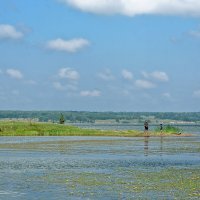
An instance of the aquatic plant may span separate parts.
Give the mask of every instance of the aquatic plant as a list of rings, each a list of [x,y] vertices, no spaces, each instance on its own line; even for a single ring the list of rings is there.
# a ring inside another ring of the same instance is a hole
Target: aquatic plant
[[[92,172],[86,171],[82,172],[68,171],[64,173],[60,173],[50,174],[46,177],[46,181],[55,183],[66,184],[66,187],[71,197],[88,198],[94,198],[94,196],[98,199],[103,198],[103,196],[107,196],[114,200],[117,197],[121,197],[121,199],[132,199],[133,196],[137,199],[154,199],[156,196],[159,199],[196,199],[200,198],[200,175],[199,177],[200,170],[196,168],[192,169],[182,168],[183,169],[171,168],[162,169],[160,170],[150,171],[131,169],[126,168],[122,167],[123,168],[113,169],[111,173],[107,172],[106,173],[100,172]]]

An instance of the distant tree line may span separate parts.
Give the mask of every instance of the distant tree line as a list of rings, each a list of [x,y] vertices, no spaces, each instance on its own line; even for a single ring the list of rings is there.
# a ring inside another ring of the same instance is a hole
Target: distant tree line
[[[200,122],[200,112],[97,112],[75,111],[66,111],[64,112],[62,111],[63,118],[67,121],[74,123],[76,122],[83,123],[93,123],[97,120],[114,120],[117,122],[123,121],[126,122],[126,120],[137,120],[142,123],[145,119],[164,120],[168,119],[169,120],[176,120],[190,122]],[[59,122],[61,112],[59,111],[0,111],[0,119],[20,119],[18,118],[25,119],[37,119],[38,121],[45,122],[50,121],[55,122]]]

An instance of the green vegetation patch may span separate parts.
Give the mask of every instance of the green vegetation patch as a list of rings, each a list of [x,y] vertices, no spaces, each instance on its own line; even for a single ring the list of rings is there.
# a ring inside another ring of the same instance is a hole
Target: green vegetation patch
[[[160,134],[159,132],[153,131],[155,132],[150,132],[144,133],[143,131],[131,130],[104,130],[84,129],[73,126],[51,123],[46,123],[22,121],[0,121],[0,136],[113,136],[124,137],[128,137],[147,136],[145,135],[154,136],[159,136]],[[166,131],[168,132],[163,132],[162,134],[167,136],[175,134],[174,131]]]
[[[91,198],[95,195],[96,198],[107,195],[111,198],[120,198],[131,199],[134,197],[138,199],[196,199],[200,198],[200,169],[185,169],[169,168],[160,170],[152,171],[143,171],[134,169],[120,168],[107,173],[99,172],[92,172],[84,171],[82,172],[68,171],[65,173],[57,173],[49,175],[43,179],[49,182],[59,184],[66,184],[66,189],[72,197],[77,197],[82,198],[84,197]]]
[[[171,125],[166,125],[165,127],[164,125],[162,132],[166,133],[170,133],[179,134],[183,131],[179,128]],[[160,132],[161,131],[159,127],[155,129],[156,132]]]

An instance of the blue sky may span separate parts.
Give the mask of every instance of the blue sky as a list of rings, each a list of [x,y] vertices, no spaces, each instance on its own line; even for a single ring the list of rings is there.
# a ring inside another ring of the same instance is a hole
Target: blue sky
[[[169,0],[92,0],[42,0],[38,1],[32,0],[2,0],[0,4],[0,110],[73,110],[106,111],[175,111],[181,112],[190,111],[200,111],[200,2],[196,0]]]

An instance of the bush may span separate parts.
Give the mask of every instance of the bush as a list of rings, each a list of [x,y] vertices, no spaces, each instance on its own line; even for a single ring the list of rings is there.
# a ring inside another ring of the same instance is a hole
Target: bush
[[[182,132],[180,128],[170,125],[166,125],[165,127],[163,124],[163,131],[162,129],[163,132],[172,133],[181,133]],[[155,132],[156,131],[160,131],[160,127],[156,128]]]

